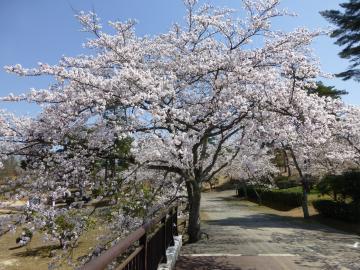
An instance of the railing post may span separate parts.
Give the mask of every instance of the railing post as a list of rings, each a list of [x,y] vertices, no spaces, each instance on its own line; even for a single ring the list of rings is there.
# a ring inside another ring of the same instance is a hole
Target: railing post
[[[173,220],[173,234],[174,236],[178,236],[178,222],[177,218],[178,212],[178,207],[177,205],[174,209]]]
[[[170,226],[169,227],[168,229],[171,231],[167,232],[168,235],[166,236],[170,239],[166,240],[170,242],[169,243],[170,246],[174,246],[175,245],[174,238],[174,227],[173,229],[174,221],[174,207],[172,207],[169,212],[169,218],[167,222],[168,222]]]
[[[139,240],[139,244],[142,245],[143,245],[144,249],[142,261],[143,267],[139,269],[146,270],[148,269],[148,262],[147,257],[148,253],[147,240],[147,234],[145,231],[145,233]]]
[[[163,239],[163,250],[160,252],[162,252],[163,260],[162,258],[162,263],[166,263],[167,262],[166,251],[167,247],[166,246],[167,242],[167,238],[166,221],[166,216],[167,216],[166,214],[164,218],[162,218],[161,222],[164,230]]]

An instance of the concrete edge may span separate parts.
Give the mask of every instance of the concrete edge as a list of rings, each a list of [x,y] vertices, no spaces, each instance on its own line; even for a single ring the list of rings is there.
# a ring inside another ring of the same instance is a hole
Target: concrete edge
[[[160,264],[158,267],[158,270],[173,270],[175,266],[182,244],[182,235],[178,235],[180,236],[174,236],[174,246],[170,246],[166,251],[167,261],[167,263]]]

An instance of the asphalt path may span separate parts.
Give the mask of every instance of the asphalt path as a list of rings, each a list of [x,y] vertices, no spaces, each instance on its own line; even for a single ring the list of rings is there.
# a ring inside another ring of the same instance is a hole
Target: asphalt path
[[[266,211],[252,203],[233,199],[234,191],[203,193],[202,198],[201,211],[204,218],[202,222],[203,239],[196,243],[183,246],[176,266],[176,270],[191,269],[214,269],[231,270],[240,269],[245,270],[280,269],[307,269],[348,270],[360,270],[360,236],[336,230],[313,221],[305,221],[301,218],[283,217]]]

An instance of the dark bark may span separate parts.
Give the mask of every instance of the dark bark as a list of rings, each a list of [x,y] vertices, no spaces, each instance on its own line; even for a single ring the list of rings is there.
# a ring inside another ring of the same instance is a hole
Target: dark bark
[[[307,219],[310,217],[308,207],[308,199],[309,187],[307,179],[305,178],[299,165],[295,156],[294,152],[290,147],[290,152],[296,168],[299,174],[301,179],[303,192],[302,201],[302,206],[304,218]]]
[[[258,204],[261,205],[262,205],[262,200],[261,196],[258,192],[256,188],[254,188],[254,191],[258,199]]]
[[[302,187],[303,185],[303,191],[302,202],[302,206],[304,218],[306,218],[306,219],[310,217],[308,207],[308,188],[305,186],[307,186],[306,182],[303,182]]]
[[[284,162],[285,172],[287,172],[289,178],[291,175],[291,170],[288,156],[286,150],[283,150],[284,156]]]
[[[201,194],[201,190],[198,183],[194,182],[188,182],[187,185],[188,192],[189,214],[189,221],[188,228],[189,242],[192,243],[197,242],[200,238],[200,206]]]
[[[247,198],[248,198],[247,187],[247,185],[243,182],[242,184],[244,192],[244,197]]]
[[[214,184],[210,181],[208,182],[210,186],[210,190],[211,192],[214,188],[215,184],[213,185]]]

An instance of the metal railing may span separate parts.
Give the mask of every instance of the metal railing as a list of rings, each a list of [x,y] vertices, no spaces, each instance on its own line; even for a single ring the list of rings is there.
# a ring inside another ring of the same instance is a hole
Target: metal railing
[[[105,269],[107,266],[129,250],[134,249],[121,263],[116,269],[119,270],[156,270],[159,264],[166,262],[166,249],[170,246],[174,245],[174,236],[178,235],[177,228],[177,206],[173,206],[169,210],[163,211],[160,215],[148,222],[132,233],[126,238],[86,264],[80,269],[85,270],[96,270]]]

